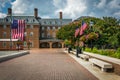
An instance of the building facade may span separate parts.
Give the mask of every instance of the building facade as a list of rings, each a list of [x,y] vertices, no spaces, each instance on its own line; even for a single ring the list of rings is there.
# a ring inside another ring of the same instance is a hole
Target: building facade
[[[26,23],[24,35],[25,40],[22,42],[24,46],[24,48],[28,47],[27,43],[30,41],[30,47],[35,48],[60,48],[64,47],[64,43],[63,41],[56,38],[56,33],[62,26],[70,23],[71,21],[72,23],[72,19],[63,19],[62,16],[62,12],[59,13],[59,18],[54,19],[48,18],[50,19],[45,19],[38,16],[38,10],[36,7],[34,10],[34,14],[33,16],[17,15],[12,15],[12,9],[10,8],[8,8],[8,13],[6,17],[4,18],[0,18],[0,46],[1,44],[0,48],[8,48],[6,49],[11,48],[16,48],[17,40],[13,39],[10,39],[11,35],[11,23],[13,19],[17,19],[16,20],[20,19],[25,20]]]

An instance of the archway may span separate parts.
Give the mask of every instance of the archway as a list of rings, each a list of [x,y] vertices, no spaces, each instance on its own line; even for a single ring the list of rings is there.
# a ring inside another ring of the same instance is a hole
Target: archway
[[[54,42],[52,45],[52,48],[62,48],[62,44],[58,42]]]
[[[40,43],[40,48],[50,48],[50,46],[48,42],[44,42]]]

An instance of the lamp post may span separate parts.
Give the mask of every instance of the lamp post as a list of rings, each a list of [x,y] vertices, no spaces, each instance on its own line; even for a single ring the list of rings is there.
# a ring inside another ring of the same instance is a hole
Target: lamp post
[[[94,31],[93,30],[93,23],[94,22],[90,21],[90,32]],[[90,44],[91,46],[90,45],[92,51],[93,48],[92,41],[92,40],[91,38]]]

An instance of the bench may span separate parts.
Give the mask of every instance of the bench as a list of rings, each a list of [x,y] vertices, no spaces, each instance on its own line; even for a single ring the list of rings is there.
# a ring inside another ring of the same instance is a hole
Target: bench
[[[107,69],[112,69],[112,64],[106,62],[93,58],[89,59],[89,60],[92,64],[93,66],[95,64],[96,65],[100,67],[101,67],[102,72],[103,71],[107,71]]]
[[[89,60],[89,56],[84,54],[79,54],[80,58],[81,58],[85,60]]]
[[[69,52],[75,55],[77,53],[75,51],[71,51]]]

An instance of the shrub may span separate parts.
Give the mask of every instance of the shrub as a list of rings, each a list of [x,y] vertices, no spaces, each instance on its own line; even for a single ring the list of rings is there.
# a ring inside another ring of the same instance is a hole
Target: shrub
[[[92,51],[94,53],[99,53],[99,51],[95,46]]]
[[[117,53],[120,53],[120,46],[117,50]]]
[[[91,52],[91,49],[86,47],[85,50],[85,51],[90,52]]]
[[[89,52],[93,52],[94,53],[103,55],[113,57],[120,59],[120,48],[116,49],[118,50],[116,51],[113,49],[100,50],[98,50],[98,49],[94,47],[92,51],[90,48],[86,48],[85,51]]]

